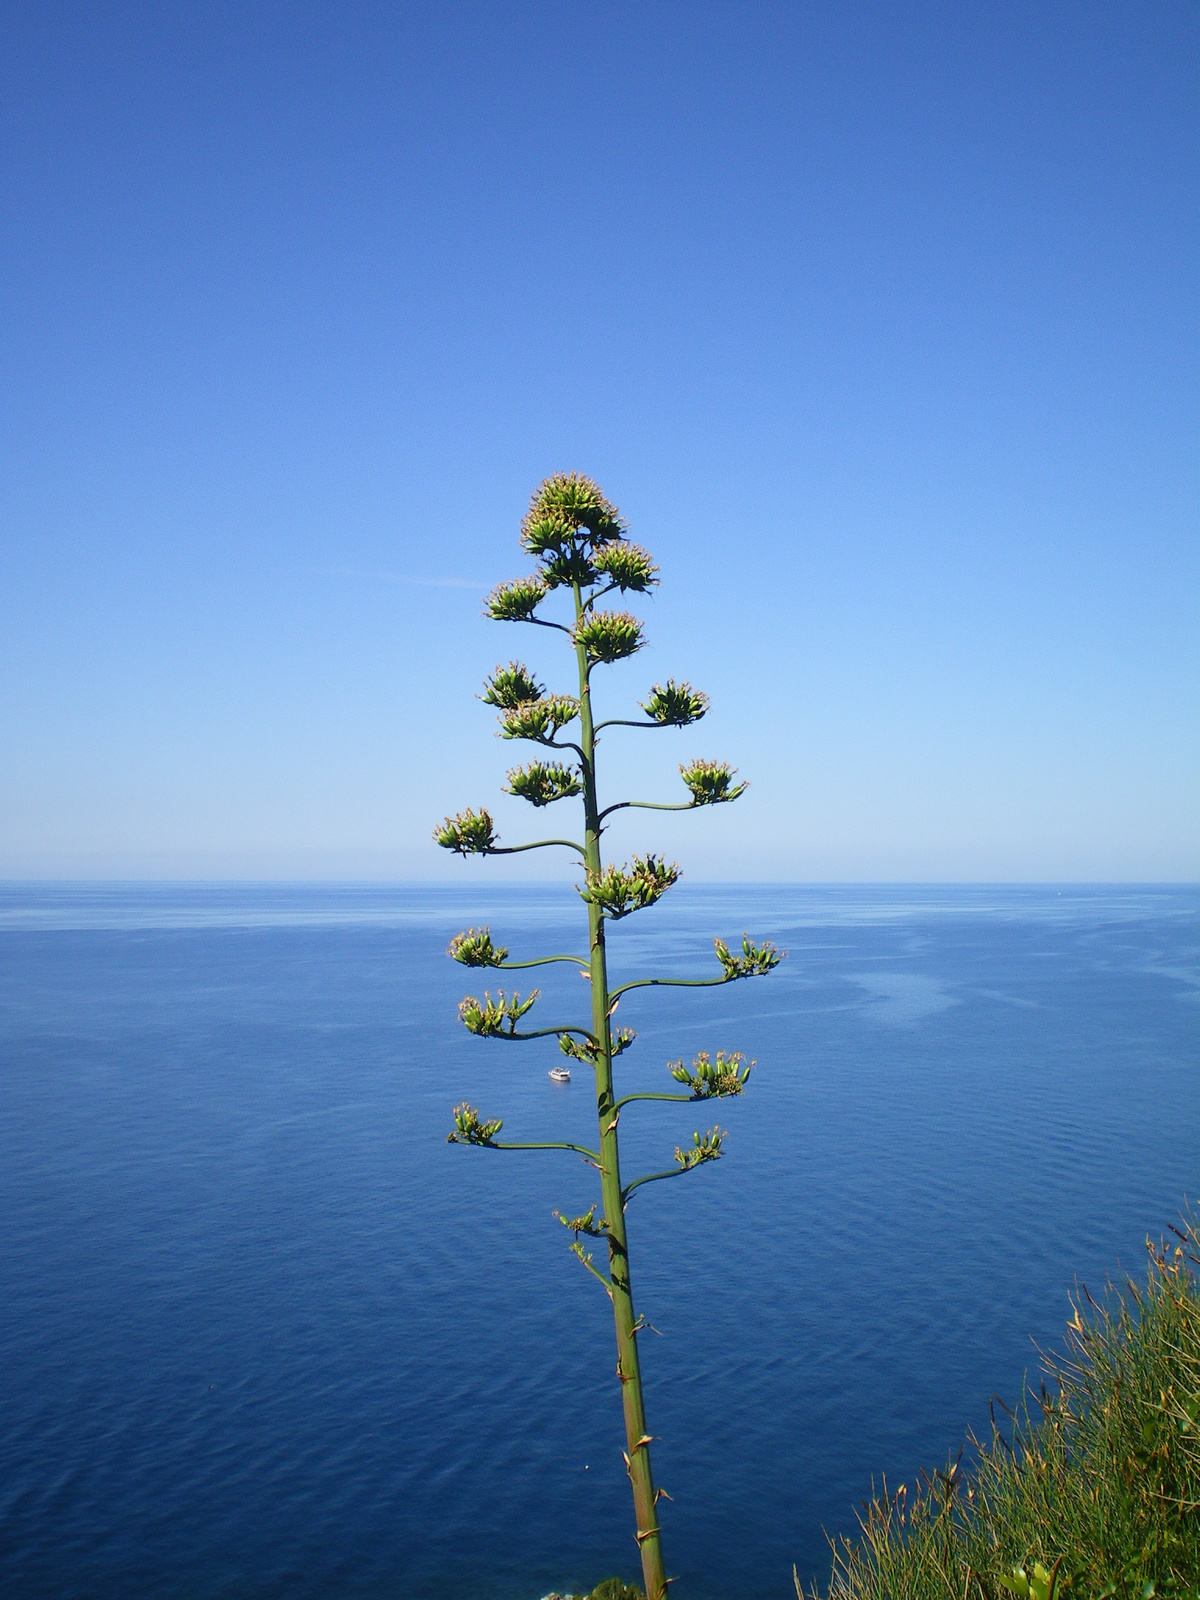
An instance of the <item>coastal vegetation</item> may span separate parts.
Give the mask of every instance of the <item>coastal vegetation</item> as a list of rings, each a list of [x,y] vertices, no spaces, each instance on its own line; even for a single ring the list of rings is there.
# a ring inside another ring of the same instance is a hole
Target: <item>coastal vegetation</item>
[[[625,1213],[633,1194],[645,1185],[678,1178],[722,1157],[725,1132],[717,1123],[675,1146],[673,1165],[625,1181],[620,1168],[618,1126],[623,1111],[637,1101],[704,1103],[740,1096],[754,1066],[739,1051],[707,1050],[665,1065],[675,1091],[617,1094],[612,1063],[634,1045],[635,1032],[612,1021],[622,998],[631,991],[659,987],[713,987],[769,973],[781,958],[773,946],[743,938],[740,952],[715,939],[716,975],[692,980],[648,975],[609,989],[605,926],[654,905],[679,879],[679,867],[650,852],[620,865],[603,862],[601,844],[608,817],[629,808],[678,811],[734,802],[747,787],[725,762],[698,757],[679,766],[686,797],[677,803],[624,798],[600,807],[596,759],[603,731],[629,728],[656,733],[693,727],[709,709],[706,695],[672,678],[651,688],[636,717],[594,718],[591,681],[597,668],[630,658],[644,647],[643,623],[629,611],[600,609],[598,602],[612,593],[642,595],[658,584],[657,568],[647,551],[630,541],[621,515],[591,480],[574,473],[549,477],[536,491],[521,528],[521,544],[537,565],[533,573],[496,587],[484,605],[489,618],[555,630],[569,645],[577,679],[570,693],[546,688],[520,660],[495,668],[481,698],[498,712],[500,737],[534,743],[555,758],[535,760],[508,772],[507,791],[537,808],[575,798],[582,808],[582,838],[551,838],[502,847],[491,814],[483,807],[446,818],[433,834],[438,844],[461,855],[498,855],[561,847],[573,853],[584,880],[576,886],[586,912],[587,954],[556,954],[512,961],[487,927],[466,929],[452,940],[448,953],[463,966],[507,972],[561,962],[573,965],[589,983],[590,1016],[586,1024],[568,1020],[537,1028],[524,1024],[540,993],[501,989],[463,998],[458,1015],[469,1032],[481,1038],[511,1042],[556,1037],[566,1062],[593,1075],[599,1131],[595,1148],[571,1142],[500,1140],[504,1122],[464,1102],[455,1108],[448,1141],[498,1150],[555,1150],[575,1153],[599,1174],[599,1196],[583,1211],[556,1213],[582,1266],[601,1284],[612,1305],[626,1436],[625,1465],[633,1490],[636,1537],[647,1600],[663,1600],[668,1587],[656,1506],[664,1491],[653,1480],[637,1336],[649,1324],[635,1313]],[[619,1580],[609,1580],[607,1594],[621,1600],[627,1592]]]
[[[862,1510],[858,1537],[835,1540],[828,1600],[1131,1600],[1200,1600],[1200,1306],[1195,1269],[1200,1263],[1200,1218],[1188,1213],[1170,1245],[1151,1246],[1147,1280],[1093,1301],[1084,1289],[1076,1296],[1062,1354],[1044,1357],[1044,1382],[1011,1414],[994,1411],[990,1438],[969,1441],[967,1466],[962,1453],[943,1470],[880,1493]],[[821,1600],[821,1590],[812,1588],[808,1600]],[[807,1600],[797,1576],[797,1600]]]

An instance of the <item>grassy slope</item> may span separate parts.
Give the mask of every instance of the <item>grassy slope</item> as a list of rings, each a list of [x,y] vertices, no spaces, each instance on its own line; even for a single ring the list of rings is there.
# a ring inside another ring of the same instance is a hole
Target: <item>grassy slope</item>
[[[858,1539],[836,1542],[829,1600],[1009,1600],[1014,1592],[1042,1600],[1095,1600],[1112,1596],[1200,1600],[1200,1300],[1193,1268],[1200,1264],[1200,1220],[1189,1216],[1175,1246],[1152,1248],[1146,1288],[1133,1285],[1073,1318],[1068,1326],[1066,1356],[1046,1362],[1052,1386],[1026,1401],[1007,1438],[997,1426],[988,1442],[971,1441],[974,1463],[968,1476],[957,1463],[921,1482],[916,1492],[885,1493],[865,1510]]]

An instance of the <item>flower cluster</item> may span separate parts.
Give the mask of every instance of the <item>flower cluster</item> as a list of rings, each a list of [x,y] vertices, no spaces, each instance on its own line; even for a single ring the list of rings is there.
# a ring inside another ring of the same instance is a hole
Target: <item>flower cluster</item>
[[[756,975],[765,975],[778,965],[782,958],[780,953],[772,943],[766,941],[760,946],[753,944],[745,934],[742,941],[742,956],[732,954],[727,945],[719,938],[714,940],[715,951],[724,971],[725,980],[729,981]]]
[[[528,552],[536,556],[557,555],[572,545],[592,550],[625,537],[626,529],[618,508],[610,502],[592,480],[579,473],[557,473],[544,480],[535,492],[521,527],[521,543]]]
[[[452,958],[468,967],[499,967],[508,955],[508,947],[494,947],[488,927],[477,930],[473,928],[457,934],[451,941],[447,952]]]
[[[575,585],[589,590],[606,578],[610,587],[642,593],[655,583],[657,569],[646,551],[626,540],[626,528],[619,511],[593,481],[578,473],[565,473],[546,478],[535,493],[521,527],[521,544],[541,564],[534,575],[501,585],[487,598],[485,613],[498,621],[532,621],[538,604],[552,589]]]
[[[677,685],[673,679],[668,679],[666,685],[654,684],[646,703],[641,703],[641,708],[652,721],[664,725],[683,727],[695,723],[704,716],[709,706],[708,696],[695,690],[686,681]]]
[[[598,574],[595,566],[586,551],[572,546],[558,553],[544,558],[541,570],[541,575],[548,591],[560,587],[567,587],[577,584],[583,589],[596,584]]]
[[[597,874],[589,873],[586,885],[577,891],[585,901],[598,905],[605,915],[615,920],[653,904],[678,880],[680,873],[677,864],[666,864],[661,857],[652,854],[645,857],[637,857],[626,867],[611,866]]]
[[[639,619],[626,612],[596,612],[587,614],[574,626],[573,635],[574,642],[583,645],[589,662],[610,664],[634,655],[644,644],[642,625]]]
[[[538,605],[547,593],[547,585],[540,575],[534,574],[499,584],[485,599],[485,614],[493,620],[504,621],[527,621],[531,619]]]
[[[605,1218],[595,1219],[596,1207],[594,1203],[585,1215],[569,1219],[557,1210],[553,1213],[564,1227],[578,1236],[581,1232],[594,1237],[604,1237],[608,1231],[608,1226]]]
[[[493,1145],[496,1134],[503,1128],[503,1121],[499,1119],[481,1121],[475,1108],[464,1102],[453,1110],[455,1129],[447,1137],[447,1142],[454,1143],[458,1142],[476,1145]]]
[[[682,1060],[667,1065],[673,1079],[689,1087],[695,1099],[726,1097],[742,1093],[755,1062],[746,1063],[741,1052],[726,1053],[718,1050],[715,1063],[707,1051],[702,1051],[694,1058],[691,1070],[684,1066]]]
[[[698,1131],[694,1133],[693,1146],[682,1149],[676,1146],[675,1159],[683,1170],[688,1170],[706,1162],[721,1158],[721,1146],[726,1133],[718,1127],[714,1127],[702,1137]]]
[[[730,802],[737,799],[749,787],[745,782],[731,787],[737,769],[731,769],[727,764],[699,759],[685,765],[680,765],[680,773],[692,796],[692,805],[699,806]]]
[[[531,701],[539,700],[545,695],[544,687],[536,682],[523,663],[513,660],[505,667],[498,667],[485,682],[482,698],[485,703],[503,710],[510,710]]]
[[[504,792],[524,798],[536,807],[543,807],[555,801],[582,794],[582,786],[576,769],[560,764],[534,762],[507,772],[508,784]]]
[[[641,546],[625,541],[605,545],[592,556],[592,564],[595,570],[606,577],[611,585],[621,591],[645,592],[659,581],[656,575],[659,570],[646,550]]]
[[[594,1066],[599,1059],[600,1053],[598,1046],[589,1038],[577,1040],[568,1032],[559,1035],[560,1048],[563,1054]],[[610,1033],[611,1042],[610,1059],[614,1059],[631,1046],[637,1036],[633,1030],[621,1028]]]
[[[433,837],[438,845],[463,855],[474,853],[485,854],[494,849],[498,842],[492,818],[486,809],[481,808],[478,813],[468,809],[452,817],[447,817],[441,825],[434,830]]]
[[[560,729],[578,716],[579,702],[570,696],[551,696],[522,703],[507,711],[501,716],[500,736],[509,739],[527,739],[549,744]]]
[[[515,1031],[516,1023],[534,1005],[541,991],[535,990],[523,1001],[515,990],[508,999],[501,989],[495,1001],[486,991],[482,1003],[475,997],[468,996],[461,1001],[458,1008],[459,1017],[468,1031],[482,1037],[518,1037]]]

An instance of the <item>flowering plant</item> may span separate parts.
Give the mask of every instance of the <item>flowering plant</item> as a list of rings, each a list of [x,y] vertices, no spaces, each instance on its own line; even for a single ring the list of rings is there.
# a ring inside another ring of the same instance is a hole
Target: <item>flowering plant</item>
[[[688,1069],[681,1060],[666,1065],[669,1075],[689,1092],[616,1094],[612,1064],[635,1044],[634,1030],[612,1026],[613,1012],[628,991],[661,986],[712,986],[768,974],[781,958],[772,945],[743,938],[740,956],[716,939],[719,976],[693,979],[646,976],[609,988],[606,925],[653,906],[680,878],[678,866],[651,852],[622,865],[604,864],[600,847],[608,816],[624,808],[687,810],[736,801],[748,787],[725,762],[698,758],[679,767],[689,798],[684,803],[622,800],[600,810],[597,797],[597,752],[600,732],[609,727],[686,728],[701,720],[708,708],[707,696],[672,678],[651,688],[639,718],[595,721],[592,694],[595,668],[635,656],[646,644],[642,621],[628,612],[597,610],[597,600],[612,592],[643,594],[658,583],[658,570],[647,551],[629,541],[623,517],[592,480],[572,472],[553,476],[539,487],[521,526],[521,545],[539,563],[535,573],[497,586],[484,602],[487,617],[558,630],[575,656],[577,694],[548,692],[524,663],[513,660],[487,678],[481,698],[499,712],[499,735],[573,753],[570,763],[535,760],[509,771],[506,792],[540,808],[570,797],[582,799],[582,837],[501,846],[488,810],[464,810],[434,831],[437,844],[466,857],[562,846],[573,851],[584,871],[577,889],[587,911],[588,953],[513,961],[485,927],[466,929],[451,941],[448,954],[467,967],[513,970],[569,961],[589,981],[590,1015],[587,1025],[564,1023],[518,1031],[540,992],[469,996],[459,1004],[459,1019],[475,1036],[521,1041],[557,1036],[561,1052],[594,1074],[599,1133],[595,1150],[569,1142],[499,1142],[502,1120],[484,1118],[466,1102],[456,1107],[449,1142],[506,1150],[556,1149],[576,1152],[599,1173],[602,1216],[596,1220],[597,1202],[578,1216],[555,1213],[573,1236],[571,1251],[604,1288],[612,1304],[626,1435],[625,1463],[630,1477],[647,1600],[665,1600],[667,1586],[656,1505],[663,1492],[653,1483],[636,1333],[647,1324],[634,1314],[625,1213],[632,1194],[642,1185],[676,1177],[721,1158],[725,1132],[717,1126],[675,1150],[674,1166],[622,1182],[617,1125],[623,1108],[634,1101],[691,1101],[740,1096],[754,1066],[738,1051],[699,1052]],[[538,614],[544,602],[564,590],[571,600],[565,621]],[[607,1272],[580,1243],[581,1233],[607,1243]],[[559,735],[577,721],[571,740]]]

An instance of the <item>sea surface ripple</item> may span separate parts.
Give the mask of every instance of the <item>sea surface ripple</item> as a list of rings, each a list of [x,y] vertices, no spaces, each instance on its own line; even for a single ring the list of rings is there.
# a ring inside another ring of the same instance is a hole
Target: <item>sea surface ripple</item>
[[[596,1117],[585,1073],[554,1087],[555,1040],[515,1047],[470,1039],[454,1019],[457,1000],[485,984],[443,956],[452,933],[486,921],[515,957],[580,948],[580,904],[569,888],[5,886],[0,895],[0,1592],[17,1600],[270,1600],[274,1599],[518,1600],[636,1570],[608,1301],[569,1253],[552,1209],[586,1211],[596,1175],[568,1154],[504,1154],[447,1146],[451,1106],[464,1099],[505,1120],[506,1137],[591,1141]],[[612,930],[613,978],[715,972],[711,938],[772,937],[789,955],[771,978],[714,990],[631,993],[619,1013],[639,1038],[619,1064],[621,1090],[672,1088],[664,1063],[706,1049],[740,1049],[757,1061],[747,1095],[717,1108],[729,1135],[722,1162],[636,1194],[628,1209],[635,1297],[656,1331],[642,1342],[667,1556],[678,1600],[754,1600],[791,1594],[791,1572],[828,1573],[823,1532],[849,1531],[870,1486],[945,1464],[997,1394],[1011,1404],[1061,1334],[1074,1284],[1143,1273],[1144,1250],[1200,1186],[1200,890],[1169,887],[682,887],[659,907]],[[712,1108],[646,1103],[622,1116],[624,1176],[670,1164],[674,1146],[715,1121]],[[543,1024],[581,1017],[587,993],[569,965],[533,974]]]

